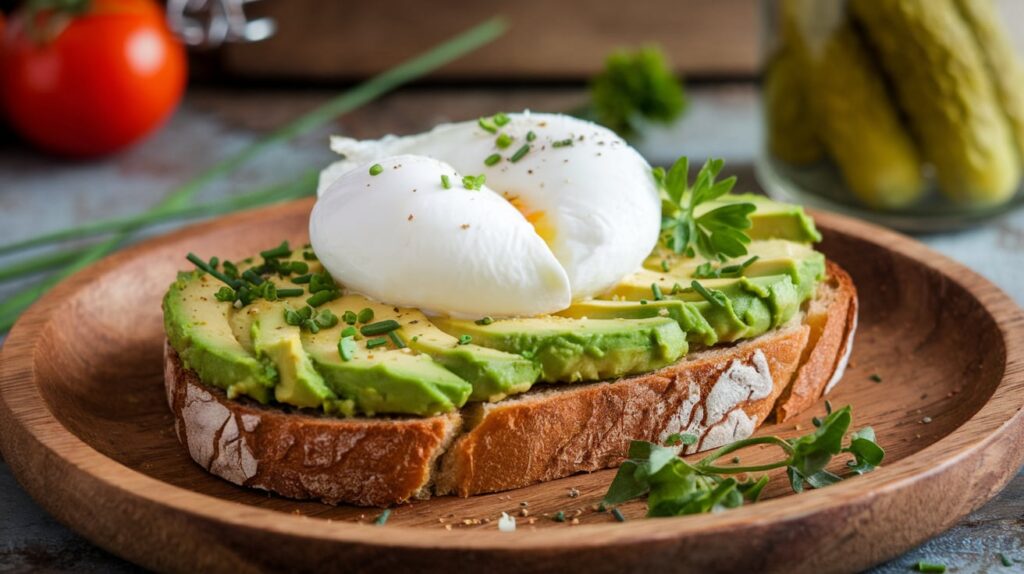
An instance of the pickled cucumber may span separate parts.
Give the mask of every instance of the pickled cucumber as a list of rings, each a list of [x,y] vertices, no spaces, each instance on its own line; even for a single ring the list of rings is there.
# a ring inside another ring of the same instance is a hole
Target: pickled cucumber
[[[927,160],[934,165],[940,188],[951,200],[970,205],[993,205],[1007,201],[1016,190],[1020,177],[1020,163],[1008,122],[1000,107],[980,50],[953,0],[850,0],[849,7],[866,33],[883,66]]]
[[[1017,145],[1019,157],[1024,161],[1024,69],[1012,44],[998,18],[997,11],[991,0],[956,0],[962,16],[970,28],[983,56],[989,76],[992,80],[998,100],[1008,120]]]
[[[817,162],[822,158],[824,150],[815,130],[808,103],[807,69],[809,60],[805,26],[800,17],[805,11],[802,0],[784,0],[779,4],[780,40],[778,48],[766,65],[763,89],[768,149],[773,156],[785,162],[795,165],[805,165]]]
[[[881,74],[857,35],[847,21],[830,34],[822,47],[820,55],[813,60],[811,74],[812,103],[820,135],[851,191],[867,206],[882,209],[893,209],[907,206],[919,198],[924,190],[920,155],[884,85]]]
[[[779,50],[767,65],[764,78],[763,93],[765,110],[768,148],[773,156],[785,162],[795,165],[806,165],[819,161],[823,154],[822,146],[816,134],[807,99],[806,68],[790,47],[786,46]]]

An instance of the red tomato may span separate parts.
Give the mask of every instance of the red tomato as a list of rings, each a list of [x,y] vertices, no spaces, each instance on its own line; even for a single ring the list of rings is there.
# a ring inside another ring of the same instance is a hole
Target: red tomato
[[[164,122],[179,102],[186,82],[185,49],[167,28],[161,7],[151,0],[86,0],[86,9],[80,14],[18,14],[9,20],[0,49],[0,88],[9,121],[24,137],[45,150],[68,156],[85,157],[110,153],[134,143]],[[33,18],[34,26],[26,26],[28,18]]]

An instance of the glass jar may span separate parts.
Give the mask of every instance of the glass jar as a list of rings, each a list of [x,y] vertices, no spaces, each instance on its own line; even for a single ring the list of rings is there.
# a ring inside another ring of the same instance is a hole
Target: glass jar
[[[1024,204],[1021,180],[1024,167],[1024,59],[1019,44],[1024,41],[1024,25],[1008,31],[1006,22],[1024,22],[1022,2],[982,0],[766,0],[762,97],[765,131],[764,146],[756,164],[759,180],[772,197],[858,216],[908,231],[926,231],[966,227]]]

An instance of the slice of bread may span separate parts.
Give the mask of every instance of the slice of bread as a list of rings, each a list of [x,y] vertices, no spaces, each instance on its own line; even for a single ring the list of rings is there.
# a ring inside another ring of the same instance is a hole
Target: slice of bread
[[[203,384],[193,372],[184,368],[171,346],[165,346],[165,386],[178,437],[202,468],[235,484],[267,490],[287,497],[368,506],[385,506],[437,494],[469,495],[500,491],[619,465],[632,439],[664,442],[671,433],[692,433],[700,438],[686,453],[708,450],[749,436],[774,412],[779,419],[789,418],[812,404],[842,376],[856,325],[857,298],[852,279],[831,261],[815,298],[795,321],[764,335],[732,345],[696,351],[675,364],[651,373],[604,383],[537,385],[530,392],[495,403],[472,403],[459,412],[427,418],[389,417],[342,419],[242,400],[229,400],[221,390]]]

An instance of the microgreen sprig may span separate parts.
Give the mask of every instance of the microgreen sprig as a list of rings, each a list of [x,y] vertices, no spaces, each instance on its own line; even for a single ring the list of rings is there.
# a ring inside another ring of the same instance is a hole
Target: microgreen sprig
[[[826,416],[811,434],[788,440],[774,436],[754,437],[741,440],[719,448],[692,465],[676,455],[678,445],[695,445],[699,438],[690,434],[670,435],[666,446],[643,441],[632,441],[627,459],[620,467],[604,499],[604,504],[613,505],[646,495],[648,499],[648,517],[674,516],[709,512],[738,507],[747,502],[756,502],[769,480],[767,475],[740,481],[730,475],[760,472],[785,467],[793,491],[800,493],[807,487],[820,488],[844,480],[825,469],[834,456],[848,452],[854,458],[846,464],[854,474],[863,474],[875,469],[883,460],[885,451],[875,442],[874,431],[869,427],[851,434],[849,443],[844,446],[843,440],[852,421],[852,409],[848,406]],[[783,450],[783,458],[766,464],[743,466],[739,465],[721,466],[715,464],[719,459],[755,445],[771,445]]]
[[[685,156],[678,159],[667,173],[661,168],[654,169],[654,176],[663,191],[662,226],[664,244],[675,253],[693,257],[698,252],[707,259],[722,259],[747,255],[746,245],[751,241],[745,231],[752,226],[749,216],[757,207],[750,202],[728,203],[697,216],[696,209],[699,205],[715,200],[730,192],[735,184],[737,178],[734,176],[715,182],[724,165],[724,159],[708,159],[698,173],[693,185],[689,183],[689,160]]]

